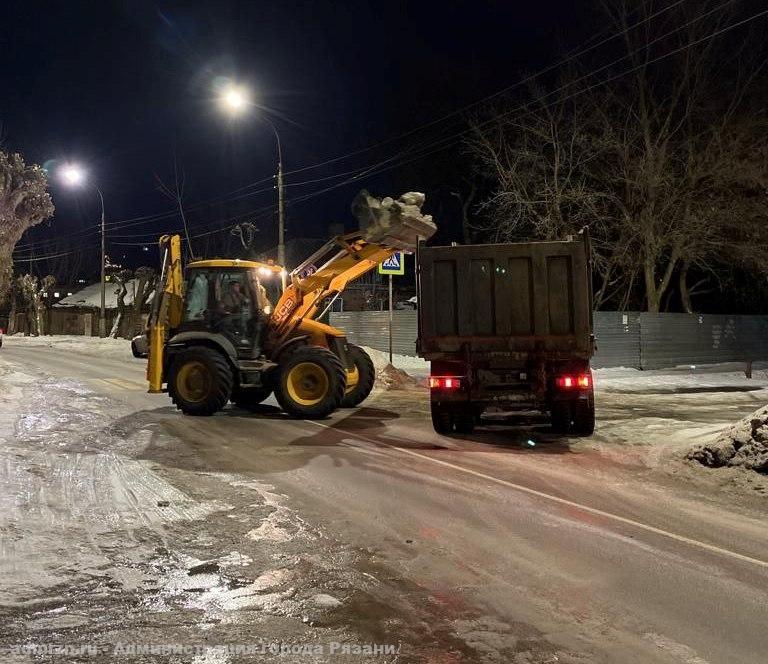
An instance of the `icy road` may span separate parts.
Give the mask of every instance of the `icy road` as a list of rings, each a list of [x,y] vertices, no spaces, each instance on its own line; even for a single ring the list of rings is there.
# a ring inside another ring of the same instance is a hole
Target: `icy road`
[[[8,337],[0,358],[0,661],[229,661],[456,663],[762,663],[768,655],[768,502],[764,477],[698,468],[681,461],[682,450],[768,402],[765,371],[750,382],[736,374],[642,376],[608,371],[598,377],[598,433],[590,440],[555,440],[536,422],[510,430],[490,425],[467,439],[438,438],[429,426],[425,390],[416,387],[375,393],[363,407],[317,423],[287,420],[271,401],[253,413],[232,408],[212,418],[186,418],[174,410],[166,396],[145,394],[144,362],[131,358],[126,347],[44,347]]]

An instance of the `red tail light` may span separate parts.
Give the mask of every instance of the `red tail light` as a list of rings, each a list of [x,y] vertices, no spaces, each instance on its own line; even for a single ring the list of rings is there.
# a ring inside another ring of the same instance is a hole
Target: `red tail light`
[[[431,389],[448,390],[454,390],[460,388],[461,384],[461,379],[457,377],[430,376],[429,383]]]
[[[556,387],[566,390],[575,389],[583,389],[591,387],[591,376],[588,372],[584,374],[572,375],[561,375],[556,377],[555,382]]]

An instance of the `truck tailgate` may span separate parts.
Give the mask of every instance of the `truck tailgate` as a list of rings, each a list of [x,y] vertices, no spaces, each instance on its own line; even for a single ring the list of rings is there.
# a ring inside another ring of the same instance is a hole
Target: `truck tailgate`
[[[511,352],[528,353],[532,351],[563,353],[588,357],[592,354],[592,314],[589,244],[587,235],[566,241],[420,248],[418,292],[419,314],[419,353],[429,359],[448,353],[468,352],[477,353]]]

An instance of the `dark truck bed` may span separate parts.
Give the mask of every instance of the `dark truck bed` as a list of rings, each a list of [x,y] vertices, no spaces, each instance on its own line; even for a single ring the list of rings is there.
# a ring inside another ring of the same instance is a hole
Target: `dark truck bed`
[[[431,385],[433,420],[438,431],[468,430],[490,404],[506,410],[536,409],[551,412],[556,429],[590,434],[595,420],[589,361],[593,353],[591,276],[589,238],[585,233],[567,241],[440,247],[420,247],[418,287],[419,319],[418,354],[432,362]]]

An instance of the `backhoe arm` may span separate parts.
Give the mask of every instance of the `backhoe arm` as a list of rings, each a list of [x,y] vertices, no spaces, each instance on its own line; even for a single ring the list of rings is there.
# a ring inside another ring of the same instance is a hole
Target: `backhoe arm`
[[[326,244],[291,273],[290,282],[279,301],[269,321],[268,343],[274,349],[290,337],[303,321],[314,317],[321,302],[327,297],[337,295],[344,291],[349,283],[376,268],[378,264],[392,256],[397,251],[413,251],[419,239],[429,239],[437,229],[431,217],[420,212],[425,196],[415,193],[404,194],[398,201],[388,198],[379,201],[362,191],[351,207],[362,224],[368,225],[366,230],[337,237]]]
[[[178,327],[181,321],[183,310],[183,277],[180,235],[166,235],[159,238],[160,252],[163,257],[161,273],[148,322],[149,350],[148,354],[147,375],[150,393],[162,392],[163,374],[163,357],[165,338],[168,329]]]

